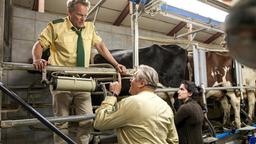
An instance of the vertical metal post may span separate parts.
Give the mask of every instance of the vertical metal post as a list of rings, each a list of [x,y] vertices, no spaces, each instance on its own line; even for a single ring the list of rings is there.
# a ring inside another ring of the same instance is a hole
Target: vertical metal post
[[[207,104],[206,95],[205,96],[206,92],[204,84],[201,84],[202,90],[203,88],[203,93],[202,97],[203,101],[203,108],[206,119],[207,118],[207,114],[208,110]]]
[[[243,89],[243,80],[242,73],[241,64],[237,62],[239,61],[235,60],[235,68],[236,72],[237,86],[241,87],[240,88],[241,100],[242,105],[244,105]]]
[[[206,62],[206,58],[205,51],[201,49],[199,49],[199,61],[200,75],[200,84],[202,84],[206,87],[208,87],[207,76],[207,72],[206,65],[207,67]]]
[[[45,0],[39,0],[38,3],[38,12],[44,13],[45,11]]]
[[[131,22],[131,29],[132,39],[133,55],[133,67],[138,66],[139,64],[139,54],[138,50],[139,46],[138,39],[139,41],[138,23],[138,7],[140,6],[132,1],[130,1],[130,6]]]
[[[4,25],[3,34],[4,34],[3,37],[4,38],[3,41],[3,61],[7,62],[11,61],[12,57],[11,59],[12,51],[12,0],[4,0],[4,5],[3,9],[0,10],[4,10],[3,13],[3,21],[4,19],[3,27]]]
[[[206,60],[205,51],[200,49],[198,49],[196,45],[191,46],[193,47],[193,53],[194,69],[194,73],[195,81],[196,85],[202,85],[202,84],[207,87],[207,77]]]
[[[3,40],[4,36],[4,25],[5,21],[4,17],[5,13],[5,6],[6,0],[1,0],[0,3],[0,62],[3,62],[4,57],[3,52],[4,54],[4,38]],[[0,81],[2,81],[3,77],[3,69],[4,68],[0,67]],[[0,92],[0,111],[2,111],[2,92]],[[2,143],[2,139],[1,134],[2,136],[2,131],[0,127],[0,143]],[[2,120],[2,116],[0,112],[0,121]]]
[[[193,56],[194,70],[194,80],[196,85],[199,85],[201,80],[200,79],[199,61],[199,54],[198,50],[195,45],[192,46],[193,50]]]

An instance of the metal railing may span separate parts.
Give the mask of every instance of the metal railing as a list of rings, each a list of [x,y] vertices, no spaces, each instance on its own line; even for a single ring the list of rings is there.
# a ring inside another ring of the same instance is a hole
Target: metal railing
[[[50,122],[44,117],[39,113],[32,107],[25,102],[25,101],[12,91],[8,89],[8,88],[4,86],[2,82],[0,82],[0,88],[5,94],[9,96],[14,100],[20,104],[21,104],[21,106],[31,113],[34,116],[43,124],[59,136],[68,143],[71,144],[76,144],[76,143],[62,132],[53,124]]]

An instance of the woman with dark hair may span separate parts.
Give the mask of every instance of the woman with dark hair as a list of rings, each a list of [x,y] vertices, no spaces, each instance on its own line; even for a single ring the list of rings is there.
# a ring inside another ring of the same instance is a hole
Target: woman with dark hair
[[[183,81],[180,86],[178,92],[178,99],[181,100],[182,104],[175,115],[175,123],[178,133],[179,139],[179,143],[182,144],[203,144],[202,133],[202,128],[204,116],[203,113],[201,106],[197,103],[196,99],[200,98],[202,95],[202,88],[195,85],[195,83],[188,81]]]

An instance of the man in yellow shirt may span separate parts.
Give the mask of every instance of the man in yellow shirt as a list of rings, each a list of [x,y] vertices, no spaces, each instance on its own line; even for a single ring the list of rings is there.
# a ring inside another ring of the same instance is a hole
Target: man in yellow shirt
[[[157,87],[157,83],[159,83],[158,75],[156,71],[151,67],[144,65],[140,65],[135,72],[131,80],[130,81],[131,85],[129,91],[132,96],[123,99],[119,102],[117,102],[117,98],[114,96],[109,96],[103,101],[101,105],[96,111],[96,117],[94,123],[94,128],[101,130],[116,129],[117,135],[118,143],[123,144],[178,144],[178,137],[175,125],[174,124],[174,116],[172,111],[168,104],[153,92]],[[121,83],[115,82],[110,85],[110,91],[115,95],[119,95],[121,88]]]
[[[33,60],[33,64],[36,69],[40,71],[44,68],[49,64],[59,66],[71,66],[88,67],[91,51],[93,45],[101,55],[107,60],[121,73],[126,73],[126,68],[122,65],[117,63],[105,45],[102,40],[97,34],[94,27],[93,23],[89,22],[85,22],[87,15],[89,10],[90,4],[88,0],[68,0],[67,3],[68,16],[62,19],[58,19],[53,21],[49,23],[45,29],[41,33],[37,41],[34,45],[32,50]],[[75,107],[75,114],[79,115],[92,113],[92,107],[90,93],[86,92],[55,91],[51,90],[53,97],[53,108],[55,116],[68,116],[69,112],[70,104],[73,103]],[[80,144],[87,144],[89,141],[90,134],[89,134],[92,127],[92,121],[81,121],[78,128],[76,138],[76,142]],[[68,135],[68,123],[60,123],[56,125],[63,130],[62,131]],[[43,52],[49,48],[50,50],[50,55],[48,61],[41,58]],[[54,136],[55,143],[62,143],[63,141],[58,136]]]

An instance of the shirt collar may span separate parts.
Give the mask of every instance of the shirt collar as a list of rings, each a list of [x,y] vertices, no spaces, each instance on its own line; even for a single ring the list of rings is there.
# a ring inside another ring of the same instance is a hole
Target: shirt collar
[[[137,94],[138,95],[148,95],[146,96],[151,95],[155,95],[155,93],[150,91],[142,91]]]

